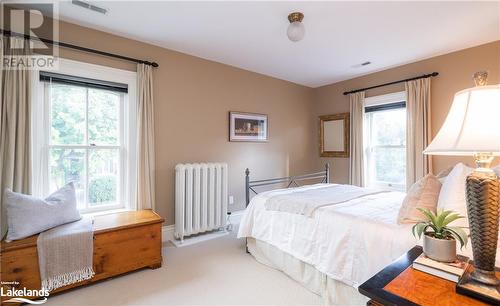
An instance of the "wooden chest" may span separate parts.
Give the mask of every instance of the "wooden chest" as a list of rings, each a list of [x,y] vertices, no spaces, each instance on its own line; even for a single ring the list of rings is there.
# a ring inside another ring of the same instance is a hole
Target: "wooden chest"
[[[154,212],[150,210],[144,210],[109,214],[94,217],[94,239],[93,264],[95,276],[90,280],[59,288],[50,294],[91,283],[114,276],[142,268],[148,267],[153,269],[161,267],[162,262],[161,247],[162,243],[161,234],[161,227],[164,220]],[[0,278],[1,282],[17,282],[17,285],[2,285],[3,290],[11,288],[22,289],[22,288],[39,290],[41,286],[39,271],[37,249],[36,243],[38,234],[28,238],[8,243],[2,241],[0,257],[1,265]],[[2,297],[2,301],[9,298]]]

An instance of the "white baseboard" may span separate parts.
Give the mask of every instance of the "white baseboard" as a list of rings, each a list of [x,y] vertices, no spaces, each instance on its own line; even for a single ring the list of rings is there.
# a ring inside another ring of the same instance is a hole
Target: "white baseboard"
[[[223,230],[219,230],[221,231],[215,231],[202,234],[194,236],[187,237],[181,242],[180,240],[176,240],[176,239],[170,241],[178,248],[187,246],[206,241],[222,237],[223,236],[228,235],[230,232]]]
[[[170,241],[174,239],[174,231],[175,225],[174,224],[172,225],[163,226],[162,229],[162,243],[164,243]]]
[[[162,242],[164,243],[170,241],[174,241],[174,232],[175,224],[171,224],[173,225],[167,225],[162,227]],[[239,210],[241,211],[236,211],[231,213],[230,221],[233,226],[233,228],[237,227],[237,225],[239,225],[241,221],[241,219],[244,213],[244,210]]]

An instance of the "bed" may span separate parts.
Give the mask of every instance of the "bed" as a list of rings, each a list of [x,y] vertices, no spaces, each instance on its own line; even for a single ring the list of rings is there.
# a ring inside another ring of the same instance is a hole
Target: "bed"
[[[327,164],[324,171],[300,176],[255,181],[251,181],[248,169],[246,175],[247,207],[239,228],[238,237],[247,239],[247,249],[259,262],[280,270],[313,292],[323,297],[325,305],[366,305],[367,300],[357,292],[357,287],[419,242],[411,235],[411,224],[397,225],[397,215],[405,194],[401,192],[387,192],[352,189],[347,185],[329,184],[329,168]],[[258,193],[256,189],[260,187],[283,184],[287,187]],[[300,186],[299,182],[311,179],[319,179],[321,183]],[[303,202],[312,205],[312,209],[302,205]],[[341,196],[352,191],[351,197]],[[250,201],[250,193],[256,194]],[[287,201],[293,209],[287,208]]]

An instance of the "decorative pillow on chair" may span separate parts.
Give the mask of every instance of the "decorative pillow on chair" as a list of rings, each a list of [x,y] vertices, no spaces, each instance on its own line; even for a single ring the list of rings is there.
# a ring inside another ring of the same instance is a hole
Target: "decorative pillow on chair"
[[[443,184],[439,197],[438,204],[439,209],[454,211],[467,218],[459,219],[453,222],[453,226],[468,227],[466,200],[466,177],[475,170],[459,162],[453,169],[447,177]]]
[[[28,195],[17,193],[7,189],[4,194],[4,204],[6,208],[8,228],[7,241],[22,239],[60,225],[75,221],[80,220],[81,216],[76,207],[76,200],[75,189],[73,183],[69,183],[50,195],[44,200]]]
[[[424,215],[416,208],[426,208],[434,212],[436,211],[437,204],[440,191],[442,185],[438,179],[438,178],[431,174],[428,174],[412,185],[404,199],[398,215],[398,224],[407,223],[415,223],[419,220],[424,220]]]

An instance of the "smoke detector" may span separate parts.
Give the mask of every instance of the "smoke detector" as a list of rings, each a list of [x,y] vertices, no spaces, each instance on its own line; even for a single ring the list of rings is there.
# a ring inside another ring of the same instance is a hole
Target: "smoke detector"
[[[72,0],[72,4],[78,6],[95,12],[100,13],[104,15],[107,14],[108,10],[106,9],[92,4],[87,1],[77,0]]]

